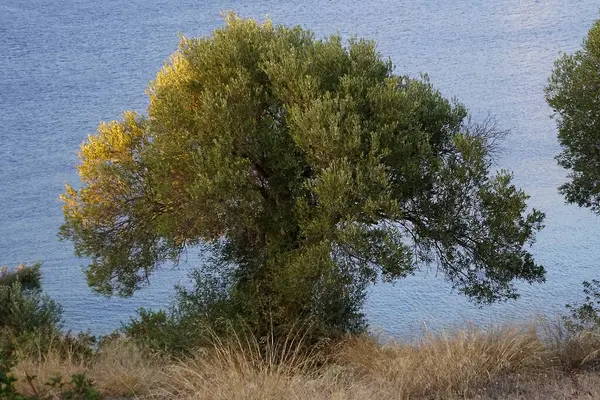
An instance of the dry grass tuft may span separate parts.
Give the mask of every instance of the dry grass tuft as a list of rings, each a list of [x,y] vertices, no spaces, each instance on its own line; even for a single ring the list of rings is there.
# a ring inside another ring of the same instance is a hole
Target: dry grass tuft
[[[557,367],[563,370],[570,371],[597,366],[600,361],[600,332],[597,330],[590,330],[577,332],[573,332],[567,329],[559,316],[554,319],[540,318],[536,324],[538,332],[548,351],[551,355],[551,359],[548,366],[552,366]]]
[[[214,347],[199,350],[194,357],[173,361],[151,355],[128,340],[120,339],[106,345],[90,360],[83,362],[76,357],[52,352],[22,358],[15,371],[20,381],[20,388],[29,395],[34,390],[23,381],[26,376],[36,375],[33,386],[41,384],[56,375],[67,377],[75,373],[85,372],[107,398],[168,399],[291,399],[465,399],[591,399],[600,398],[600,373],[593,370],[599,358],[600,336],[592,331],[576,335],[560,331],[558,326],[538,323],[534,326],[515,326],[497,327],[484,330],[471,327],[452,334],[427,334],[419,342],[410,344],[397,341],[378,341],[371,337],[355,337],[328,347],[328,358],[323,358],[321,351],[307,354],[302,335],[296,333],[280,341],[261,342],[249,336],[239,336],[229,340],[214,339]]]
[[[165,362],[158,357],[149,354],[131,341],[124,339],[118,339],[104,346],[91,360],[83,360],[72,352],[60,351],[52,347],[46,352],[31,356],[21,357],[19,362],[13,371],[19,383],[17,389],[27,395],[33,395],[37,393],[44,393],[50,390],[45,384],[55,377],[61,376],[64,382],[68,381],[72,375],[84,373],[94,382],[96,388],[107,397],[119,397],[136,396],[149,392],[162,374],[161,369]]]
[[[165,358],[145,351],[134,343],[127,340],[117,340],[102,348],[90,365],[89,375],[96,383],[97,388],[107,396],[128,396],[147,393],[151,390],[162,375],[162,370],[166,362]]]
[[[46,354],[40,355],[36,358],[32,357],[21,359],[17,366],[12,371],[14,376],[18,379],[17,390],[25,395],[32,396],[41,393],[46,393],[50,390],[45,384],[57,376],[66,377],[83,373],[87,370],[87,366],[82,362],[71,357],[64,358],[59,356],[55,351],[51,350]]]
[[[380,344],[369,337],[351,340],[340,353],[339,363],[350,369],[351,373],[360,379],[391,394],[401,394],[406,397],[446,397],[459,394],[466,396],[472,395],[480,389],[501,376],[518,372],[523,373],[546,361],[547,353],[533,328],[519,327],[504,327],[484,331],[472,328],[450,335],[441,335],[427,334],[416,346],[395,342]]]
[[[306,354],[302,333],[297,331],[278,341],[268,338],[266,343],[261,343],[256,338],[248,336],[235,336],[228,341],[214,337],[214,348],[200,350],[196,357],[181,361],[169,367],[165,372],[162,386],[152,394],[155,398],[178,399],[200,399],[209,397],[213,399],[276,399],[292,396],[292,393],[301,391],[312,398],[319,398],[319,380],[316,373],[318,369],[317,364],[318,358],[316,354]]]

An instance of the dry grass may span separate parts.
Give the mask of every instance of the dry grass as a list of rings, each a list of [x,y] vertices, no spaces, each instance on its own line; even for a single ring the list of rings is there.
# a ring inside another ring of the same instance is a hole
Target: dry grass
[[[153,398],[166,399],[280,399],[284,398],[295,399],[309,399],[332,398],[338,386],[333,380],[324,379],[321,372],[322,368],[318,366],[323,360],[318,354],[305,354],[302,335],[291,335],[280,342],[271,341],[262,346],[253,338],[238,337],[226,342],[216,339],[214,348],[201,352],[195,357],[181,361],[170,366],[165,370],[162,385],[150,394]]]
[[[124,339],[112,342],[103,347],[91,360],[83,361],[70,352],[65,355],[56,350],[51,348],[48,352],[40,353],[36,356],[22,357],[13,371],[19,383],[17,388],[26,395],[32,395],[37,392],[42,393],[50,391],[45,383],[49,382],[53,377],[60,376],[65,380],[74,374],[86,373],[88,377],[92,379],[97,389],[107,397],[135,397],[140,394],[149,392],[163,375],[162,371],[165,361],[156,355],[151,355],[130,341]],[[27,376],[36,378],[29,382]]]
[[[545,363],[548,356],[543,344],[539,341],[534,329],[509,327],[493,329],[487,332],[473,328],[451,335],[428,335],[415,345],[409,345],[393,342],[382,345],[367,339],[361,339],[350,342],[342,352],[340,365],[348,365],[354,375],[376,387],[389,393],[400,394],[405,397],[423,397],[454,394],[468,396],[498,378],[511,373],[525,373]]]
[[[303,353],[302,336],[291,336],[280,342],[259,346],[257,341],[243,337],[226,342],[215,339],[215,348],[199,350],[197,356],[174,362],[152,356],[127,340],[119,340],[106,347],[89,362],[83,363],[72,357],[61,357],[53,353],[22,359],[15,371],[21,379],[28,375],[38,375],[36,382],[42,382],[58,374],[65,376],[85,371],[103,394],[110,398],[128,397],[146,399],[377,399],[600,399],[600,374],[593,370],[600,347],[600,339],[597,334],[565,335],[549,324],[524,327],[498,327],[485,330],[473,328],[447,335],[426,334],[418,343],[409,344],[396,341],[381,342],[369,337],[351,338],[329,350],[329,360]],[[32,391],[21,381],[21,390]]]

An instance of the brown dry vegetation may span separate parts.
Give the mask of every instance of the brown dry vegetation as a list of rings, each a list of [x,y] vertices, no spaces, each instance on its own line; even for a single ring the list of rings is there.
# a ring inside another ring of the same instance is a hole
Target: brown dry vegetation
[[[600,399],[600,373],[594,369],[600,347],[600,338],[592,332],[569,337],[557,326],[546,325],[497,327],[484,330],[473,328],[447,335],[427,334],[415,344],[392,341],[382,342],[369,337],[352,338],[330,347],[325,357],[322,350],[312,355],[303,356],[301,339],[292,337],[280,343],[270,343],[262,353],[256,341],[239,338],[226,342],[215,340],[215,348],[198,350],[197,356],[175,361],[158,355],[152,355],[127,340],[117,340],[104,347],[91,361],[84,362],[51,351],[47,354],[23,358],[14,371],[19,379],[20,390],[29,393],[53,376],[86,372],[103,394],[109,398],[166,399],[456,399]],[[30,384],[26,383],[26,375],[38,377]]]

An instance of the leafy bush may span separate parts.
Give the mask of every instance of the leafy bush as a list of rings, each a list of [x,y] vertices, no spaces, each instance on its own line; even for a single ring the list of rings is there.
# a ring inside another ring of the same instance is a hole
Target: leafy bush
[[[20,282],[20,283],[24,289],[36,290],[40,288],[40,264],[35,264],[29,267],[21,264],[11,272],[7,266],[0,267],[0,286],[10,286],[16,282]]]
[[[26,266],[22,264],[10,273],[7,267],[1,267],[0,272],[0,339],[4,342],[8,339],[34,333],[46,337],[51,336],[58,332],[62,322],[62,307],[41,292],[40,273],[40,265]]]
[[[4,288],[0,288],[0,300],[3,305],[1,309],[3,314],[0,318],[0,324],[4,327],[22,333],[36,331],[53,332],[56,328],[60,326],[61,321],[62,307],[48,297],[36,291],[24,291],[21,283],[17,281],[10,286]]]
[[[185,331],[172,316],[167,314],[164,310],[156,311],[148,310],[143,308],[138,310],[136,318],[131,318],[130,322],[122,327],[124,331],[131,338],[148,346],[153,349],[175,354],[184,353],[189,346],[186,340],[181,340]]]
[[[67,383],[63,382],[62,376],[58,376],[51,379],[45,384],[48,388],[40,389],[40,392],[33,397],[32,400],[49,400],[57,398],[61,400],[97,400],[101,399],[100,393],[95,389],[92,381],[84,374],[73,374],[70,381]]]
[[[583,293],[586,295],[584,301],[580,303],[568,304],[565,307],[570,311],[570,315],[562,317],[566,327],[572,332],[578,332],[598,330],[600,327],[600,280],[584,281],[583,284]]]
[[[225,335],[231,331],[235,324],[235,320],[243,320],[239,316],[241,310],[228,296],[226,284],[220,280],[200,270],[190,272],[190,277],[193,283],[192,287],[177,286],[174,300],[167,310],[154,311],[142,308],[138,310],[137,317],[133,318],[122,327],[123,332],[128,336],[155,350],[164,351],[171,354],[179,355],[188,353],[199,347],[207,344],[215,334]]]
[[[14,366],[14,361],[8,352],[4,349],[0,349],[0,399],[16,400],[20,400],[25,398],[19,396],[14,386],[16,380],[10,373],[11,368]]]
[[[12,271],[5,267],[0,268],[0,349],[8,354],[16,347],[21,350],[33,347],[34,343],[36,352],[48,347],[50,342],[56,338],[61,337],[60,330],[62,323],[62,307],[41,292],[40,267],[39,263],[28,267],[22,264]]]

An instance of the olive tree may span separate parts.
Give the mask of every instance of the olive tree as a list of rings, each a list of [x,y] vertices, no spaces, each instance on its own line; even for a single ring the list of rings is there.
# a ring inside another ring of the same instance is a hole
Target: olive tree
[[[547,101],[556,113],[558,126],[558,137],[563,150],[557,158],[559,164],[569,170],[570,181],[561,186],[560,190],[568,202],[589,208],[596,213],[600,213],[600,21],[597,21],[591,29],[581,49],[572,54],[565,54],[557,60],[546,93]]]
[[[150,85],[147,117],[127,111],[121,120],[103,124],[81,147],[79,170],[82,185],[78,190],[68,185],[63,199],[65,220],[60,234],[73,241],[77,253],[92,260],[86,271],[89,284],[100,293],[130,295],[147,282],[150,274],[166,262],[178,260],[184,249],[202,245],[211,249],[212,258],[203,281],[218,289],[219,304],[235,304],[234,311],[259,329],[271,324],[286,326],[291,321],[310,320],[330,333],[364,329],[361,308],[367,286],[379,280],[396,281],[424,267],[434,266],[461,292],[481,303],[517,297],[514,281],[541,282],[545,272],[528,250],[545,216],[535,209],[527,211],[527,195],[513,185],[508,171],[492,171],[493,132],[466,123],[469,114],[462,105],[444,98],[425,78],[415,79],[395,74],[391,62],[383,59],[371,41],[354,39],[345,44],[338,35],[319,40],[309,31],[239,18],[232,14],[224,27],[208,37],[181,40],[179,48]]]
[[[594,23],[583,43],[582,48],[572,54],[565,54],[555,62],[555,67],[546,90],[546,100],[557,116],[558,136],[563,151],[557,156],[558,164],[569,170],[569,181],[558,188],[568,202],[591,209],[595,214],[600,214],[600,20]],[[600,327],[600,280],[583,281],[584,301],[567,305],[571,315],[563,317],[569,330],[576,332]]]

